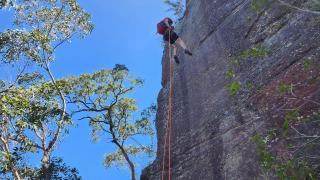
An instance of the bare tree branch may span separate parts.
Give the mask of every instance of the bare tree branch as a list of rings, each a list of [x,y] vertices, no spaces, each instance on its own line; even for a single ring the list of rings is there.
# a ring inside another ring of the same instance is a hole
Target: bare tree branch
[[[75,32],[72,32],[74,33],[70,33],[72,34],[68,36],[53,47],[53,51],[54,51],[60,46],[70,39],[74,36]]]
[[[4,90],[0,91],[0,94],[8,92],[13,86],[14,88],[14,86],[19,80],[22,76],[22,75],[25,71],[27,66],[27,64],[25,64],[20,72],[17,76],[14,82],[10,85],[9,86],[9,87]]]
[[[12,173],[13,173],[15,180],[21,180],[20,174],[19,173],[9,155],[9,159],[8,159]],[[10,151],[8,143],[4,138],[0,136],[0,141],[1,141],[3,145],[3,149],[4,149],[6,153],[10,154]]]

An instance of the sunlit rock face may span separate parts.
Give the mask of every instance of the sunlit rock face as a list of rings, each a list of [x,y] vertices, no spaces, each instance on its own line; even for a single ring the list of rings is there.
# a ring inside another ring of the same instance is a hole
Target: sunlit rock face
[[[179,33],[194,54],[191,58],[179,51],[180,65],[173,64],[173,113],[171,150],[171,179],[175,180],[250,179],[262,179],[258,158],[255,147],[250,139],[257,133],[265,133],[267,129],[282,121],[283,113],[280,109],[290,108],[304,103],[298,100],[282,101],[277,95],[277,86],[283,82],[292,83],[305,83],[310,76],[314,77],[311,86],[297,87],[296,92],[312,99],[320,99],[319,86],[320,78],[319,67],[313,69],[307,77],[302,65],[306,59],[319,60],[320,54],[320,17],[312,14],[295,11],[279,4],[275,1],[267,6],[254,8],[251,0],[188,0],[187,9],[182,22],[182,29]],[[158,97],[158,109],[156,122],[158,143],[158,148],[156,160],[142,172],[141,180],[161,180],[162,164],[165,129],[167,121],[169,85],[169,60],[166,48],[162,61],[163,69],[162,88]],[[227,87],[234,81],[241,83],[241,88],[237,91],[235,96],[231,96]],[[311,105],[304,108],[309,110],[315,107]],[[229,69],[233,67],[233,72],[228,76]],[[167,180],[167,170],[165,176]]]

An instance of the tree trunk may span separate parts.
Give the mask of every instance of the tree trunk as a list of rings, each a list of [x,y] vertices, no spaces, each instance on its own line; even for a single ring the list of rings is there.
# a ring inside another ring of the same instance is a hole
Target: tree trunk
[[[42,162],[42,176],[44,179],[45,180],[51,180],[50,164],[49,163],[49,153],[46,151],[45,150],[43,155]]]
[[[129,166],[131,173],[132,180],[136,180],[135,169],[135,167],[133,163],[130,159],[126,151],[122,145],[118,142],[118,138],[117,140],[113,127],[114,128],[113,122],[112,120],[112,116],[111,114],[113,105],[115,105],[118,100],[117,96],[114,104],[110,106],[108,111],[109,123],[109,127],[110,133],[112,136],[113,141],[112,141],[121,151],[126,160],[129,165]]]
[[[12,168],[11,166],[12,172],[14,176],[15,180],[21,180],[20,176],[16,168],[14,167],[16,166],[12,166]]]
[[[136,180],[135,169],[135,167],[133,163],[130,159],[127,153],[123,147],[116,141],[114,139],[114,142],[118,147],[121,151],[126,160],[129,165],[130,170],[131,172],[132,180]]]

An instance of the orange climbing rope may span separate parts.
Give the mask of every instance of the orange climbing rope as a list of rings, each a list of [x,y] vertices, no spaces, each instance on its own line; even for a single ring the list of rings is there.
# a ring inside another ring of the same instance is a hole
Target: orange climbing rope
[[[168,115],[166,129],[164,144],[163,156],[162,165],[162,180],[164,180],[165,162],[166,158],[166,152],[167,140],[168,138],[168,180],[171,180],[171,138],[172,120],[172,96],[173,92],[172,85],[172,65],[171,46],[171,33],[169,29],[168,51],[169,59],[169,78],[170,86],[169,91],[168,110]]]

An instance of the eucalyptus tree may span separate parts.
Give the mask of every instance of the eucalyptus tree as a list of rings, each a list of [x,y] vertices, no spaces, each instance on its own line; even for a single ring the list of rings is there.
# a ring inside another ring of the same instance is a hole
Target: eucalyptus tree
[[[72,124],[71,118],[66,114],[61,121],[60,117],[63,110],[59,105],[59,101],[56,98],[59,97],[59,93],[54,87],[52,82],[45,82],[33,85],[27,88],[20,86],[14,86],[5,92],[0,94],[0,131],[0,150],[2,158],[0,158],[1,163],[0,168],[2,174],[6,174],[11,173],[15,179],[23,179],[27,178],[36,179],[50,179],[62,173],[64,178],[67,172],[57,172],[57,170],[65,170],[66,168],[62,161],[51,157],[51,154],[58,141],[58,137],[61,141],[61,135],[67,133],[70,125]],[[42,168],[33,167],[27,163],[27,158],[30,157],[35,159],[41,153]],[[73,171],[74,177],[78,177],[76,171]],[[59,134],[56,139],[56,135],[59,128]]]
[[[103,138],[105,142],[113,143],[116,148],[116,152],[110,153],[105,156],[104,164],[107,168],[113,165],[123,165],[127,164],[130,170],[132,179],[136,179],[136,171],[134,158],[142,154],[146,154],[152,157],[154,152],[152,142],[148,142],[146,138],[152,137],[154,134],[152,119],[157,108],[153,105],[143,111],[138,115],[138,110],[136,102],[133,98],[129,98],[130,93],[135,89],[143,84],[142,80],[130,76],[126,67],[122,65],[117,65],[113,70],[103,70],[90,75],[83,75],[78,78],[72,78],[67,80],[71,86],[67,99],[68,103],[76,104],[77,108],[72,112],[72,116],[76,115],[80,116],[82,120],[87,119],[92,129],[92,137],[95,142]],[[142,140],[146,143],[140,143],[139,140]]]
[[[118,151],[112,154],[107,155],[104,164],[108,167],[114,164],[121,164],[125,161],[129,165],[133,179],[135,179],[135,165],[132,159],[139,153],[152,154],[152,147],[138,143],[137,139],[154,134],[150,119],[155,111],[154,107],[142,112],[141,116],[135,115],[138,111],[135,100],[126,96],[143,82],[140,80],[129,76],[128,70],[125,66],[117,65],[113,70],[102,70],[92,74],[85,74],[78,77],[64,78],[60,80],[56,80],[50,68],[50,64],[55,61],[55,53],[60,46],[68,42],[75,36],[82,38],[91,32],[93,27],[90,21],[90,15],[79,6],[75,0],[0,0],[0,9],[4,11],[9,9],[14,11],[14,27],[0,33],[0,57],[1,65],[10,65],[17,68],[10,72],[16,76],[10,82],[10,78],[0,79],[0,178],[21,180],[19,179],[80,179],[76,170],[65,165],[62,160],[52,157],[52,153],[63,138],[68,132],[70,127],[73,123],[72,118],[78,115],[84,116],[80,119],[88,119],[92,128],[93,139],[97,140],[99,136],[111,138],[110,142],[116,145]],[[42,167],[38,168],[28,164],[28,158],[36,159],[40,155]]]
[[[15,77],[10,82],[9,78],[0,80],[0,178],[11,179],[80,179],[77,171],[63,163],[61,159],[52,157],[52,153],[69,129],[73,122],[71,118],[81,114],[83,119],[88,119],[92,129],[93,139],[104,138],[111,138],[110,142],[116,145],[118,151],[105,157],[105,165],[108,167],[114,164],[121,164],[127,162],[132,174],[132,179],[135,179],[135,165],[133,161],[134,157],[140,153],[152,154],[152,147],[145,144],[141,144],[136,140],[154,134],[150,119],[153,115],[155,107],[150,108],[142,112],[140,116],[136,115],[138,111],[135,100],[126,96],[143,82],[140,80],[129,76],[128,69],[122,65],[117,65],[113,70],[102,70],[92,74],[85,74],[78,77],[65,78],[60,80],[56,80],[50,68],[50,64],[55,61],[55,54],[58,48],[76,36],[83,38],[92,31],[93,26],[90,22],[90,15],[79,6],[75,0],[0,0],[0,6],[2,10],[14,9],[14,27],[0,33],[0,58],[2,65],[10,65],[17,68],[11,72]],[[28,164],[28,158],[35,158],[40,156],[41,160],[41,168],[35,167]]]
[[[55,60],[55,53],[58,48],[76,35],[80,37],[84,37],[92,31],[93,27],[90,21],[90,15],[79,6],[75,0],[18,0],[14,1],[6,0],[0,0],[0,7],[4,11],[9,9],[14,11],[14,24],[12,28],[4,31],[0,35],[0,52],[2,64],[9,64],[13,66],[21,66],[21,62],[25,62],[23,66],[16,74],[15,80],[11,82],[7,79],[2,79],[0,85],[0,97],[1,103],[0,108],[0,151],[1,171],[4,176],[11,177],[6,173],[10,172],[15,179],[22,179],[28,177],[34,177],[37,170],[27,166],[24,155],[37,152],[42,154],[41,158],[42,166],[40,170],[41,179],[51,179],[53,174],[52,167],[51,155],[57,143],[68,130],[71,120],[66,111],[66,105],[65,94],[58,85],[50,68],[50,64]],[[34,72],[27,68],[31,65],[39,66]],[[49,77],[48,81],[45,77]]]

